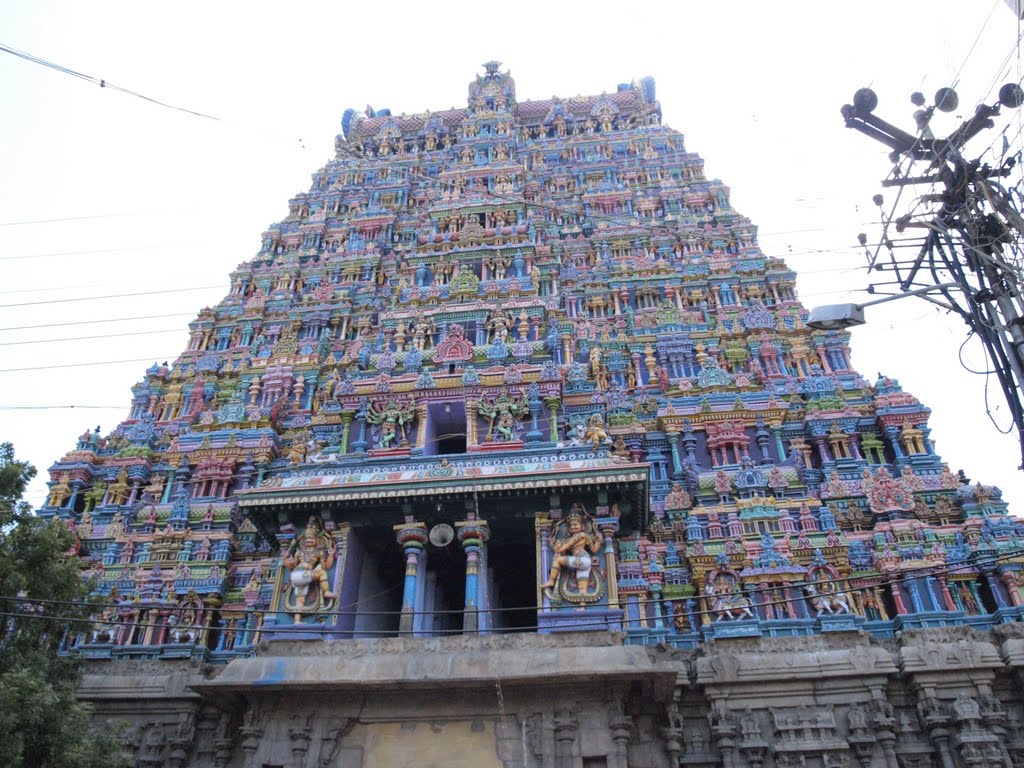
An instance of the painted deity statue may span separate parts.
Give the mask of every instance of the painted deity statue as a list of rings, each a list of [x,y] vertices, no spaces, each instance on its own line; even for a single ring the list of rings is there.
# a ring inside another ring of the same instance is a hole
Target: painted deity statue
[[[414,402],[402,403],[396,398],[392,397],[386,400],[382,400],[372,403],[367,410],[366,419],[369,423],[378,426],[379,432],[378,439],[379,447],[384,449],[395,448],[407,443],[407,428],[415,418],[415,406]]]
[[[595,413],[589,418],[586,429],[585,438],[591,445],[592,450],[597,450],[602,444],[606,444],[611,442],[608,434],[605,428],[603,417],[599,414]]]
[[[107,489],[107,483],[101,479],[96,481],[92,487],[87,490],[84,494],[86,504],[85,511],[90,513],[95,507],[99,506],[106,495]]]
[[[804,588],[808,595],[808,599],[818,615],[827,614],[852,613],[847,595],[836,589],[834,583],[826,578],[821,580],[816,584],[807,584]]]
[[[162,498],[166,479],[163,475],[158,474],[153,476],[150,483],[143,488],[143,494],[148,496],[152,499],[158,501]]]
[[[69,482],[70,477],[68,473],[63,473],[59,478],[58,482],[52,486],[50,497],[47,503],[51,506],[59,507],[63,506],[71,494],[71,488]]]
[[[491,315],[486,324],[486,327],[490,334],[490,341],[506,341],[513,323],[512,319],[505,310],[498,309]]]
[[[721,573],[714,581],[709,580],[705,589],[708,603],[708,607],[714,621],[727,620],[737,620],[747,618],[755,618],[749,598],[743,595],[738,586],[733,579]]]
[[[336,599],[336,594],[330,590],[329,571],[333,566],[337,551],[336,544],[323,528],[320,518],[313,515],[309,520],[303,533],[294,540],[284,555],[284,565],[288,569],[289,587],[285,595],[285,608],[294,614],[295,623],[300,623],[302,614],[324,609],[328,602]]]
[[[516,439],[518,428],[518,419],[529,414],[529,406],[522,395],[516,398],[504,391],[491,401],[481,400],[478,406],[479,413],[490,420],[490,427],[487,437],[487,441],[511,441]]]
[[[541,587],[549,599],[562,599],[569,602],[587,603],[600,599],[604,587],[599,572],[594,563],[594,556],[600,551],[602,540],[593,520],[586,512],[582,504],[576,501],[572,506],[566,519],[557,526],[553,535],[552,549],[554,554],[548,579]]]
[[[114,483],[111,484],[108,490],[108,504],[115,505],[123,505],[128,503],[130,492],[130,486],[126,470],[123,466]]]

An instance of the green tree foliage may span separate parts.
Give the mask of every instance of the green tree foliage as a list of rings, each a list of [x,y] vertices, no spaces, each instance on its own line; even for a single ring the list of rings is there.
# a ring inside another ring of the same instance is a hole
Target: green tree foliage
[[[90,586],[82,580],[78,557],[73,556],[78,541],[73,531],[56,517],[46,522],[34,516],[21,497],[37,470],[29,463],[16,460],[12,444],[0,443],[0,765],[11,768],[86,768],[127,766],[120,740],[111,729],[96,729],[91,722],[91,707],[76,700],[75,692],[82,676],[78,660],[58,654],[62,637],[86,628],[82,622],[95,612],[87,603]]]

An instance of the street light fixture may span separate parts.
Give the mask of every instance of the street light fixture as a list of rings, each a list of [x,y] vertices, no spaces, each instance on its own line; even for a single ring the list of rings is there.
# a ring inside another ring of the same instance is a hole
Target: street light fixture
[[[912,296],[917,296],[947,288],[957,287],[957,283],[950,282],[929,286],[882,298],[858,304],[846,303],[816,307],[810,311],[806,325],[817,330],[841,330],[865,323],[864,308],[870,306],[884,303]]]

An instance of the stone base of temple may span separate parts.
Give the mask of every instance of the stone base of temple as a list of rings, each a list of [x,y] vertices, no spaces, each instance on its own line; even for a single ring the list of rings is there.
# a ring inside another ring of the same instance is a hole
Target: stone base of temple
[[[257,655],[214,666],[197,660],[123,659],[115,671],[109,662],[88,661],[80,696],[95,707],[98,720],[126,720],[134,765],[197,768],[294,765],[345,768],[445,766],[452,768],[536,768],[568,766],[685,766],[841,765],[877,768],[900,765],[1024,766],[1024,696],[1018,683],[1024,668],[1024,625],[1013,622],[983,632],[961,626],[903,630],[897,637],[880,639],[859,631],[784,637],[717,637],[693,649],[654,642],[656,631],[641,645],[633,632],[557,632],[363,640],[261,641]]]

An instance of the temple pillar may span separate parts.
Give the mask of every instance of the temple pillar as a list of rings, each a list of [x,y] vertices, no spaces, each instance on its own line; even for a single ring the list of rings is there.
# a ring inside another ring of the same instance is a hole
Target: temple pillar
[[[539,398],[536,385],[531,385],[528,402],[531,421],[531,429],[527,434],[525,439],[527,443],[535,443],[543,440],[543,436],[538,427],[538,418],[540,410],[540,398]]]
[[[658,629],[663,629],[666,625],[662,602],[663,587],[661,583],[650,583],[648,589],[649,595],[648,599],[652,607],[652,626]]]
[[[352,445],[353,451],[357,453],[365,453],[368,446],[366,439],[366,409],[365,403],[355,415],[357,421],[359,426],[359,433],[356,441]]]
[[[631,361],[636,379],[636,383],[637,387],[643,386],[643,379],[641,365],[641,356],[639,352],[634,352],[631,356]]]
[[[575,768],[576,764],[573,754],[578,724],[572,713],[566,710],[558,713],[554,721],[555,757],[554,768]]]
[[[846,433],[849,439],[849,447],[852,454],[852,458],[859,461],[863,459],[860,449],[860,434],[855,430],[851,430]]]
[[[830,462],[832,458],[829,454],[826,443],[826,439],[824,435],[816,435],[818,434],[812,436],[812,440],[818,451],[821,460],[823,464]]]
[[[1019,588],[1012,572],[1005,571],[1000,574],[1000,579],[1004,585],[1010,598],[1012,605],[1018,607],[1022,605],[1022,600]]]
[[[425,446],[426,438],[427,406],[425,402],[415,405],[417,426],[417,434],[415,443],[415,447],[422,451]]]
[[[417,597],[419,592],[417,583],[422,580],[426,562],[424,547],[427,537],[426,525],[408,518],[405,523],[394,526],[398,542],[403,547],[406,563],[399,631],[400,635],[409,635],[413,633],[416,614],[419,609]]]
[[[899,580],[893,577],[890,581],[890,588],[897,614],[899,615],[906,614],[907,611],[903,601]]]
[[[552,442],[557,442],[559,437],[558,430],[558,414],[561,403],[560,399],[556,397],[549,397],[543,400],[550,413],[549,440]]]
[[[915,612],[924,612],[926,608],[923,603],[922,596],[920,590],[920,586],[916,578],[910,578],[903,581],[908,590]]]
[[[481,619],[480,611],[487,611],[489,607],[486,593],[487,587],[486,578],[481,578],[481,571],[486,575],[486,544],[491,534],[486,521],[468,520],[456,523],[459,540],[466,554],[465,596],[463,622],[463,632],[469,634],[478,634],[482,628],[486,628],[486,618]]]
[[[899,431],[897,427],[893,426],[887,426],[884,430],[885,437],[889,442],[897,461],[904,458],[906,458],[899,440]]]
[[[670,444],[673,467],[674,468],[673,477],[679,477],[683,470],[678,450],[679,436],[679,431],[665,431]]]
[[[539,584],[549,575],[552,564],[553,554],[551,543],[552,521],[549,517],[538,516],[535,521],[535,527],[540,557],[540,571],[537,575]],[[549,599],[541,591],[539,591],[541,607],[546,609],[550,607]]]
[[[1000,583],[996,576],[995,572],[991,570],[983,574],[989,586],[991,592],[995,600],[997,609],[1006,608],[1010,607],[1007,602],[1002,589],[1000,589]]]
[[[311,730],[308,719],[303,720],[303,718],[299,717],[295,726],[289,727],[289,737],[291,744],[291,751],[295,768],[302,768],[306,762],[306,755],[309,750],[311,739]]]
[[[608,768],[628,768],[628,744],[633,722],[632,717],[617,712],[609,720],[609,730],[614,746],[613,753],[609,755]]]
[[[950,611],[954,611],[958,610],[949,588],[947,578],[939,578],[937,579],[946,609]]]
[[[341,416],[342,420],[343,429],[340,447],[340,454],[345,454],[348,450],[348,444],[351,426],[354,416],[354,412],[350,411],[344,411]]]
[[[467,447],[478,445],[478,415],[477,417],[479,401],[475,400],[466,400],[466,411],[467,417],[466,421],[467,431]]]
[[[609,609],[615,609],[619,607],[618,602],[616,560],[615,555],[614,538],[619,529],[619,520],[615,518],[601,518],[598,522],[598,527],[603,539],[602,551],[606,576],[608,605]]]
[[[79,493],[85,488],[85,483],[79,479],[75,479],[70,482],[71,491],[68,499],[66,503],[67,508],[73,511],[75,507]]]

